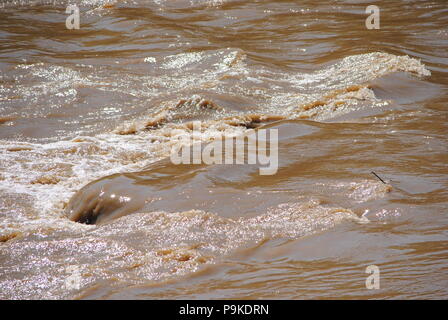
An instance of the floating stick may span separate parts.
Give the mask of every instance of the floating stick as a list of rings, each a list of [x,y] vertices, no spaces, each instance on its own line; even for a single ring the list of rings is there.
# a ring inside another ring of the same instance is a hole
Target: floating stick
[[[383,184],[388,184],[386,182],[373,171],[371,173],[377,177]]]

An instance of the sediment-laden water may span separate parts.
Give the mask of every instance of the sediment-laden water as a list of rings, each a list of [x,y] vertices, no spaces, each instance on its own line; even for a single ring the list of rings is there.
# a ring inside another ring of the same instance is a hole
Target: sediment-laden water
[[[215,298],[308,299],[331,298],[427,299],[448,297],[448,149],[447,126],[448,8],[445,1],[385,1],[380,3],[381,29],[369,31],[365,24],[367,4],[362,1],[132,1],[80,0],[80,29],[66,29],[66,1],[44,2],[4,1],[0,9],[0,299]],[[169,154],[185,136],[205,145],[230,137],[240,137],[261,129],[278,129],[278,169],[274,175],[260,175],[258,165],[174,165]],[[380,290],[366,290],[366,266],[377,265],[382,273]],[[193,130],[194,121],[201,121],[199,133]]]

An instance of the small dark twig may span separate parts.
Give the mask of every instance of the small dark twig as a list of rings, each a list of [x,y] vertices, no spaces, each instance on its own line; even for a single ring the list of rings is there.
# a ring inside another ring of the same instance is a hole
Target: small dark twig
[[[386,182],[373,171],[371,173],[377,177],[383,184],[388,184]]]

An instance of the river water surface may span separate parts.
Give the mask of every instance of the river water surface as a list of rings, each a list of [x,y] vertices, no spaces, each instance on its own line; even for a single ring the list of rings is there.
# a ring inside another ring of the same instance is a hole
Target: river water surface
[[[259,1],[79,0],[80,29],[66,29],[66,1],[0,1],[0,299],[163,299],[167,298],[240,299],[427,299],[448,298],[448,76],[448,8],[446,1],[403,0],[377,1],[381,16],[380,30],[365,28],[367,1]],[[186,135],[205,144],[226,137],[241,136],[260,129],[278,129],[278,171],[273,175],[260,175],[256,165],[175,165],[169,161],[170,150]],[[380,290],[366,289],[367,266],[376,265],[380,271]],[[108,218],[104,223],[88,224],[71,221],[94,213]],[[201,132],[192,133],[192,120],[202,122]]]

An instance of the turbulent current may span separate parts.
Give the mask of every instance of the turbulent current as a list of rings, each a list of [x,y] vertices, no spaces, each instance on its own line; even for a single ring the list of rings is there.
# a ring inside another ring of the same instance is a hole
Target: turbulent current
[[[0,299],[150,298],[448,298],[448,192],[447,119],[448,9],[444,1],[386,1],[381,6],[381,29],[366,30],[364,1],[275,1],[82,1],[77,1],[81,14],[80,30],[66,29],[65,1],[23,4],[19,1],[6,1],[0,12]],[[278,171],[273,175],[260,175],[256,164],[172,164],[169,153],[186,136],[205,145],[230,137],[244,136],[261,129],[278,129]],[[381,291],[365,289],[366,266],[378,265],[382,278]],[[196,121],[202,122],[199,132],[192,130]],[[78,276],[75,287],[66,281]]]

